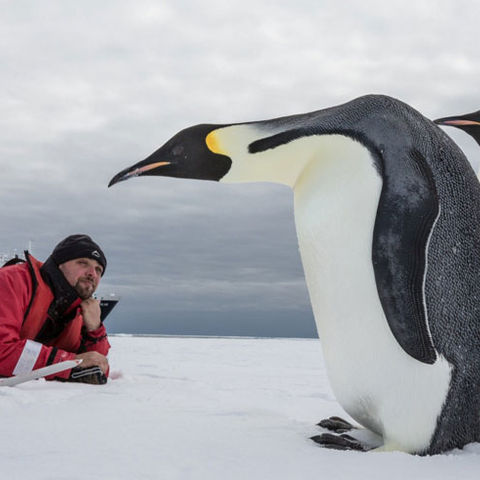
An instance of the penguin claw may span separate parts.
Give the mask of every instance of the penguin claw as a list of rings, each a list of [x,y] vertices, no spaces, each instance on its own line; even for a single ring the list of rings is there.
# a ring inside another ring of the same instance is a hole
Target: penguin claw
[[[339,435],[328,433],[322,434],[311,437],[311,440],[325,448],[332,449],[348,451],[358,451],[365,452],[370,449],[364,445],[354,438],[348,435],[343,434]]]
[[[336,416],[332,416],[327,419],[321,420],[317,425],[328,430],[333,431],[340,434],[347,432],[353,429],[357,429],[358,428],[347,421],[341,418]]]

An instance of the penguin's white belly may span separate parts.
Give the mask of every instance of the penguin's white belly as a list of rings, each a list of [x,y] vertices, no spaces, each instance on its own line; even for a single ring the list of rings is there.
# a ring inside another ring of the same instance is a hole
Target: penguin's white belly
[[[372,245],[373,231],[382,184],[369,153],[362,145],[340,136],[330,136],[331,148],[335,154],[312,160],[295,185],[295,217],[300,248],[308,289],[332,387],[340,404],[358,422],[383,436],[387,446],[411,452],[418,452],[428,447],[449,388],[450,366],[440,355],[434,365],[423,364],[406,354],[392,334],[384,314],[377,291],[372,262]]]

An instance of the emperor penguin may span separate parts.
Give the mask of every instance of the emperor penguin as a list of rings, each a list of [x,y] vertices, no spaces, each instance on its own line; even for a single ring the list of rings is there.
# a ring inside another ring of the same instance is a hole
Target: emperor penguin
[[[339,404],[360,425],[382,437],[382,451],[397,450],[417,454],[436,454],[480,440],[480,197],[480,185],[471,166],[459,148],[439,127],[403,102],[384,95],[367,95],[341,105],[308,113],[260,121],[219,125],[203,124],[182,130],[147,158],[113,176],[109,186],[135,176],[155,175],[226,182],[278,182],[293,188],[295,222],[305,276],[330,382]],[[335,448],[368,450],[349,436],[326,433],[321,435],[318,443]],[[342,419],[330,418],[333,430],[341,433]]]
[[[451,126],[456,127],[462,130],[467,133],[480,145],[480,110],[474,112],[462,115],[453,116],[449,117],[445,117],[434,120],[436,124],[444,126]],[[477,168],[477,175],[480,175],[480,170],[478,162],[476,162]]]
[[[452,126],[456,127],[462,130],[471,135],[474,140],[480,145],[480,110],[468,114],[445,117],[434,120],[435,123],[439,125]]]

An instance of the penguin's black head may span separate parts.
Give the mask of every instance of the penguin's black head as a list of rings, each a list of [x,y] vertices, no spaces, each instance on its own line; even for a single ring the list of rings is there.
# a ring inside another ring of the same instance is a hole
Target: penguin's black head
[[[182,130],[161,147],[145,159],[117,173],[110,181],[109,186],[136,176],[151,176],[155,175],[162,176],[197,179],[219,181],[229,170],[233,161],[227,156],[219,153],[214,153],[207,145],[207,134],[225,125],[214,125],[202,124]]]
[[[480,110],[478,111],[463,115],[448,117],[441,118],[433,121],[438,125],[453,126],[461,129],[472,136],[477,142],[480,146]]]

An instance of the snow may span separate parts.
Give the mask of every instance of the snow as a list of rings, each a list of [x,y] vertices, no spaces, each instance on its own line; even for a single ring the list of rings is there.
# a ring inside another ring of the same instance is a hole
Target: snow
[[[104,386],[37,381],[0,389],[1,419],[0,451],[2,478],[47,480],[124,479],[288,479],[307,478],[336,479],[478,479],[480,469],[480,444],[472,444],[444,455],[420,457],[399,453],[365,453],[325,450],[308,439],[321,431],[315,424],[321,419],[331,415],[346,416],[335,400],[328,383],[318,340],[306,339],[200,338],[111,336],[112,349],[110,361],[113,378]]]

